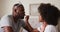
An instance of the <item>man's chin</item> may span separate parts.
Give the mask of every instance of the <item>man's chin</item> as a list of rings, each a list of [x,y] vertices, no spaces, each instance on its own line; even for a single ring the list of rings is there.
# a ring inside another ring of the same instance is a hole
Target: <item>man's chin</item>
[[[24,17],[19,18],[22,19],[24,19]]]
[[[20,18],[23,19],[25,18]]]

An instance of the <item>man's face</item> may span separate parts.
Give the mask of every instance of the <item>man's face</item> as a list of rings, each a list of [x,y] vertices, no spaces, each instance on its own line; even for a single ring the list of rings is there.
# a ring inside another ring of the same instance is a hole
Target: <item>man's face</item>
[[[18,6],[14,6],[13,9],[13,13],[15,17],[19,19],[23,19],[25,15],[24,7],[23,6],[19,6],[18,8]]]

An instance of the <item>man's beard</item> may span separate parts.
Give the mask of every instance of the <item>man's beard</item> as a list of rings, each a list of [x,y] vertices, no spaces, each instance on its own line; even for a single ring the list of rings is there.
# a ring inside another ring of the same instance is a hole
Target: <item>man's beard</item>
[[[21,17],[20,18],[20,19],[24,19],[24,16],[23,16]]]
[[[24,19],[24,16],[18,16],[18,19]]]

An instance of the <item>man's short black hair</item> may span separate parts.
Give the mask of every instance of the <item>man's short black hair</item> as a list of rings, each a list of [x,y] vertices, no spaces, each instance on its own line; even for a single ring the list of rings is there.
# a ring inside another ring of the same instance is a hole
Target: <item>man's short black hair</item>
[[[20,6],[24,7],[22,4],[16,3],[15,5],[14,3],[14,8],[15,6],[20,7]]]
[[[58,23],[59,13],[59,9],[56,7],[48,3],[48,4],[41,3],[39,7],[38,6],[38,10],[44,20],[50,25],[55,25],[55,27]]]

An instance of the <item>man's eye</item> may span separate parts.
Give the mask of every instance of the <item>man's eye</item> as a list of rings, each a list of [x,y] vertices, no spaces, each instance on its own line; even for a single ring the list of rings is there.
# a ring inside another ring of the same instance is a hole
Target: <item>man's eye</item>
[[[16,8],[15,11],[16,13]]]

